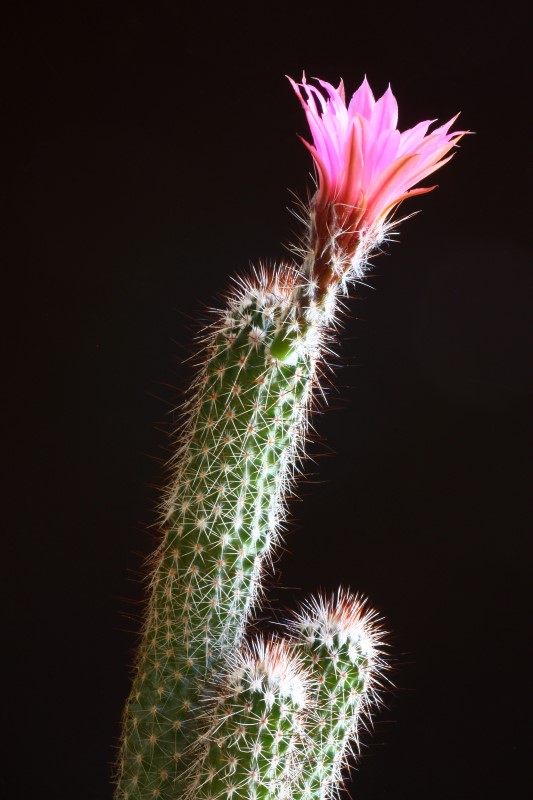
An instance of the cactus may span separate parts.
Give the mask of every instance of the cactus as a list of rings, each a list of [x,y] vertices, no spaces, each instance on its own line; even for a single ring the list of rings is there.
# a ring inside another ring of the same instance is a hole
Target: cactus
[[[319,174],[319,187],[310,205],[298,263],[258,271],[227,298],[204,337],[199,369],[184,409],[183,425],[176,435],[170,486],[165,496],[161,543],[152,557],[150,591],[131,693],[125,709],[117,775],[116,800],[219,800],[315,800],[335,796],[348,751],[355,746],[360,719],[369,711],[383,665],[381,634],[373,612],[364,612],[362,603],[347,591],[334,599],[309,601],[284,640],[246,644],[246,629],[262,589],[261,580],[287,515],[286,503],[306,437],[309,410],[328,338],[334,334],[338,295],[365,272],[371,252],[386,238],[393,209],[408,195],[409,188],[443,164],[462,133],[447,133],[451,122],[426,136],[429,122],[401,134],[395,128],[396,103],[390,89],[376,103],[366,79],[346,108],[343,88],[319,82],[328,99],[305,82],[294,87],[306,111],[315,144],[309,146]]]

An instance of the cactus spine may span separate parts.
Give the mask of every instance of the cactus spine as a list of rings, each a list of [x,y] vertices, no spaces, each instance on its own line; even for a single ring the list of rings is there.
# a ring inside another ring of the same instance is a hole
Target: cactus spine
[[[189,400],[189,418],[181,435],[173,484],[167,498],[164,538],[154,557],[150,599],[133,687],[126,710],[121,750],[118,798],[178,797],[186,789],[181,779],[188,766],[187,751],[196,732],[198,702],[207,680],[223,666],[225,655],[239,644],[258,588],[262,570],[286,510],[283,503],[300,443],[303,439],[325,315],[325,304],[315,305],[303,278],[291,269],[279,270],[274,281],[262,272],[255,285],[247,284],[230,300],[227,311],[217,321],[207,336],[206,357]]]

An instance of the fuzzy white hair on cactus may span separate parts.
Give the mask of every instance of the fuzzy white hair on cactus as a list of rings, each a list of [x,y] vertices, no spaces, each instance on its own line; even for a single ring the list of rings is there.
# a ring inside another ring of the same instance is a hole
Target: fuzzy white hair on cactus
[[[266,639],[257,636],[250,642],[245,643],[242,649],[227,656],[227,671],[225,679],[229,691],[238,694],[245,692],[263,693],[267,706],[271,706],[277,696],[283,699],[289,698],[294,706],[302,709],[309,697],[312,680],[300,657],[282,639]]]
[[[303,603],[294,623],[295,627],[301,630],[302,635],[306,636],[306,631],[310,631],[308,635],[319,639],[321,646],[330,647],[335,637],[342,646],[347,642],[360,648],[368,658],[377,657],[383,646],[383,633],[379,624],[380,618],[376,611],[369,608],[367,599],[346,589],[340,589],[331,596],[316,595]]]

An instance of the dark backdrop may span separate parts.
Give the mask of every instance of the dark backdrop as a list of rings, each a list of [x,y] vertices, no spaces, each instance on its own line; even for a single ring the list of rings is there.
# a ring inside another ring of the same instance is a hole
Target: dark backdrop
[[[387,620],[395,686],[367,736],[350,791],[360,800],[513,797],[531,745],[531,717],[525,708],[529,685],[530,553],[526,537],[526,419],[528,274],[526,268],[529,132],[527,118],[525,7],[508,3],[491,12],[485,4],[363,3],[211,5],[166,1],[94,2],[56,6],[19,4],[3,29],[6,161],[14,247],[5,268],[4,317],[9,321],[7,354],[15,356],[4,396],[14,404],[6,419],[16,521],[6,532],[5,589],[8,686],[2,705],[6,740],[0,783],[6,798],[52,797],[91,800],[110,797],[109,777],[137,628],[143,558],[151,551],[168,424],[192,373],[184,364],[198,319],[247,263],[283,258],[299,227],[286,208],[310,186],[310,159],[295,134],[307,135],[305,118],[283,74],[320,76],[354,91],[365,74],[380,95],[390,80],[400,105],[400,127],[462,111],[461,124],[477,133],[465,139],[455,160],[438,174],[439,190],[404,207],[424,211],[402,225],[400,240],[377,259],[367,285],[356,288],[338,349],[337,389],[329,392],[329,410],[313,417],[318,433],[292,521],[268,594],[274,616],[312,590],[346,584],[368,596]]]

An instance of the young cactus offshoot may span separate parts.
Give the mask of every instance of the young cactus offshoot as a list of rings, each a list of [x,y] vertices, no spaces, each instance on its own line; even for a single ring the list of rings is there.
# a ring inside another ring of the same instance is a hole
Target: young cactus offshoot
[[[315,688],[306,722],[307,746],[292,784],[291,793],[292,800],[319,800],[336,796],[342,779],[342,770],[348,763],[349,756],[357,750],[359,729],[378,701],[377,689],[386,664],[383,658],[383,631],[377,622],[377,613],[366,608],[363,601],[349,592],[340,590],[337,595],[329,599],[318,597],[307,602],[290,626],[290,637],[294,648],[313,680]]]
[[[223,797],[229,773],[218,761],[258,737],[259,702],[251,682],[246,687],[253,714],[246,722],[246,738],[235,738],[228,727],[231,704],[243,700],[240,692],[224,693],[221,747],[204,735],[201,753],[196,746],[198,725],[213,711],[212,687],[228,672],[228,659],[243,648],[246,627],[261,589],[261,575],[279,536],[298,455],[303,453],[310,405],[326,343],[335,333],[337,296],[366,271],[369,257],[390,229],[392,213],[405,198],[434,188],[412,188],[445,163],[463,132],[448,132],[453,121],[428,133],[429,120],[401,133],[397,128],[397,105],[390,89],[376,102],[366,78],[347,106],[342,83],[337,89],[321,80],[316,87],[304,81],[292,84],[305,110],[314,143],[307,144],[317,168],[318,188],[310,204],[298,262],[257,273],[230,296],[208,331],[197,361],[200,365],[184,409],[183,424],[176,438],[160,544],[152,558],[150,590],[131,694],[126,705],[117,771],[117,800],[137,800]],[[269,732],[261,742],[262,758],[278,757],[286,766],[255,782],[240,776],[231,794],[232,800],[281,799],[288,786],[291,798],[329,797],[338,782],[342,755],[357,729],[357,717],[371,691],[380,662],[375,629],[354,598],[342,594],[335,609],[328,601],[308,606],[315,632],[292,646],[330,694],[315,693],[316,716],[309,706],[286,712],[280,683],[273,707],[279,723],[304,719],[306,734],[313,743],[305,757],[294,758],[292,732],[281,753]],[[338,625],[330,647],[321,628]],[[269,663],[275,649],[267,649],[262,664]],[[330,717],[323,711],[334,697]],[[199,774],[207,768],[212,782]],[[236,715],[248,713],[239,705]]]

